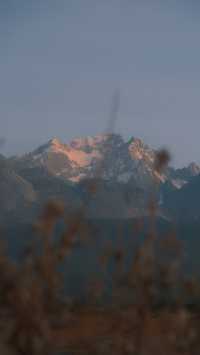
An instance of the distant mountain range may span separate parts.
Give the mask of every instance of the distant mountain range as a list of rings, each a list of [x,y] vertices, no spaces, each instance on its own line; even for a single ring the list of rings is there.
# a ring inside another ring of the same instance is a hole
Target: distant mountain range
[[[154,165],[155,161],[156,151],[147,146],[139,139],[132,137],[126,143],[120,135],[112,134],[104,134],[93,137],[79,138],[73,140],[68,144],[63,144],[56,137],[42,146],[30,153],[16,159],[16,168],[21,172],[24,168],[29,169],[38,167],[43,168],[51,174],[72,182],[79,182],[85,179],[98,177],[107,181],[119,182],[126,183],[132,180],[136,180],[138,185],[143,186],[150,182],[157,181],[164,182],[168,180],[177,187],[181,187],[185,183],[192,177],[200,173],[200,167],[193,163],[187,167],[182,169],[169,169],[163,174],[158,174],[155,170]]]
[[[127,142],[118,134],[102,134],[93,137],[77,138],[66,144],[55,138],[33,151],[20,157],[6,158],[0,155],[0,202],[1,214],[0,221],[6,221],[11,218],[17,221],[21,220],[28,221],[35,217],[48,199],[62,199],[68,207],[84,207],[88,217],[101,218],[127,218],[148,215],[148,201],[154,192],[159,204],[158,215],[167,218],[193,218],[198,219],[200,215],[200,166],[194,163],[182,169],[176,169],[168,166],[161,174],[155,168],[156,156],[157,152],[146,145],[138,138],[131,137]],[[91,193],[91,186],[95,181],[95,193]]]

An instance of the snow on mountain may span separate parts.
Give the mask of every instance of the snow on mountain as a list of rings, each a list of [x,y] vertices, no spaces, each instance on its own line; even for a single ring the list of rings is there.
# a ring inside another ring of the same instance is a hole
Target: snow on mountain
[[[149,198],[155,192],[159,203],[159,213],[163,213],[169,196],[180,190],[186,191],[184,185],[190,185],[200,172],[200,167],[193,162],[187,167],[180,169],[175,169],[168,166],[162,174],[155,170],[155,164],[157,152],[145,144],[140,139],[131,137],[127,142],[118,134],[101,134],[93,137],[77,138],[66,144],[62,142],[57,138],[52,139],[35,150],[23,156],[6,159],[0,156],[0,181],[1,199],[0,204],[7,214],[10,210],[16,217],[21,216],[29,218],[39,209],[48,199],[55,198],[63,199],[68,203],[77,206],[84,205],[88,216],[105,218],[109,216],[113,218],[123,218],[148,214],[148,205]],[[91,179],[95,179],[98,186],[92,199],[89,188]],[[26,206],[31,206],[29,214]]]
[[[85,178],[90,178],[98,176],[106,180],[122,181],[127,182],[138,173],[142,175],[151,173],[149,167],[149,163],[153,165],[153,152],[142,145],[142,142],[134,138],[128,145],[119,135],[104,134],[91,137],[73,139],[69,144],[64,144],[56,138],[52,139],[46,144],[40,147],[31,153],[21,158],[21,161],[30,166],[44,166],[53,174],[72,181],[74,182],[78,182]]]
[[[164,183],[169,180],[174,187],[178,188],[184,185],[190,177],[200,173],[200,167],[193,162],[188,168],[180,169],[169,168],[165,173],[161,174],[156,171],[154,166],[156,155],[156,151],[152,149],[137,138],[132,137],[126,142],[119,134],[100,134],[95,136],[90,136],[82,138],[76,138],[67,144],[62,143],[58,138],[54,138],[34,151],[18,159],[18,166],[35,167],[44,167],[51,174],[73,182],[77,183],[85,179],[97,177],[109,181],[127,183],[132,181],[136,182],[138,186],[145,188],[155,182]]]

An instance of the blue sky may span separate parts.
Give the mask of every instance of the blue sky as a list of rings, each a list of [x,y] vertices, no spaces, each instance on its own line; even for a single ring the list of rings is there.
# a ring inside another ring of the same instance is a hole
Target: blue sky
[[[104,131],[108,120],[113,93],[116,88],[120,89],[121,97],[120,112],[115,130],[127,137],[131,135],[138,136],[154,147],[168,146],[174,157],[174,163],[181,165],[186,164],[192,160],[200,162],[200,48],[199,44],[200,32],[200,3],[194,0],[44,0],[0,0],[0,136],[7,138],[3,150],[5,154],[21,153],[30,150],[54,136],[58,136],[66,142],[75,136],[90,135]]]

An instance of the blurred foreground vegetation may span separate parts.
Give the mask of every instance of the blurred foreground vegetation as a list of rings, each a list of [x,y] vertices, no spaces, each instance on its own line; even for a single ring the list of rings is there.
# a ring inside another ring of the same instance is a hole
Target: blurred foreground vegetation
[[[76,211],[65,210],[63,204],[58,201],[49,202],[34,227],[36,237],[30,241],[27,234],[27,247],[21,255],[20,260],[15,261],[7,256],[6,245],[1,244],[0,269],[0,324],[1,328],[0,337],[0,354],[24,354],[28,355],[39,354],[99,354],[161,355],[192,354],[200,354],[200,322],[199,303],[200,289],[198,279],[186,276],[183,268],[185,252],[184,247],[173,230],[164,235],[159,235],[156,226],[156,205],[153,198],[149,205],[149,214],[148,227],[142,240],[135,244],[132,257],[127,266],[125,261],[127,257],[123,244],[123,236],[120,231],[116,237],[119,243],[112,244],[108,242],[97,256],[99,268],[98,272],[94,272],[92,280],[88,277],[87,296],[84,302],[69,297],[66,291],[68,286],[65,279],[68,258],[81,244],[86,248],[92,244],[92,236],[88,230],[88,226],[83,209]],[[166,152],[159,152],[156,167],[159,172],[167,163],[168,157]],[[139,234],[145,221],[139,220],[134,225],[134,237]],[[62,233],[55,238],[55,228],[61,220],[64,226]],[[91,193],[95,193],[95,187],[92,183],[89,187]],[[104,297],[109,287],[109,303]],[[111,275],[109,282],[106,278],[107,274]]]

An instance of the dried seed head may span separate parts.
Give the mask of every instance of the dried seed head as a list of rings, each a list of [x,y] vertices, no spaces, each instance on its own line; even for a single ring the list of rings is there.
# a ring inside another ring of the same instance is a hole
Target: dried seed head
[[[59,218],[63,216],[64,212],[64,204],[60,201],[56,201],[56,200],[54,201],[49,201],[44,211],[43,216],[43,217],[47,219],[54,218]]]
[[[156,171],[160,173],[161,171],[162,173],[163,169],[165,169],[168,164],[170,160],[170,156],[169,152],[165,149],[162,149],[157,152],[154,166]]]
[[[116,250],[114,253],[114,260],[118,263],[122,261],[124,256],[123,251],[119,249],[120,250]]]

